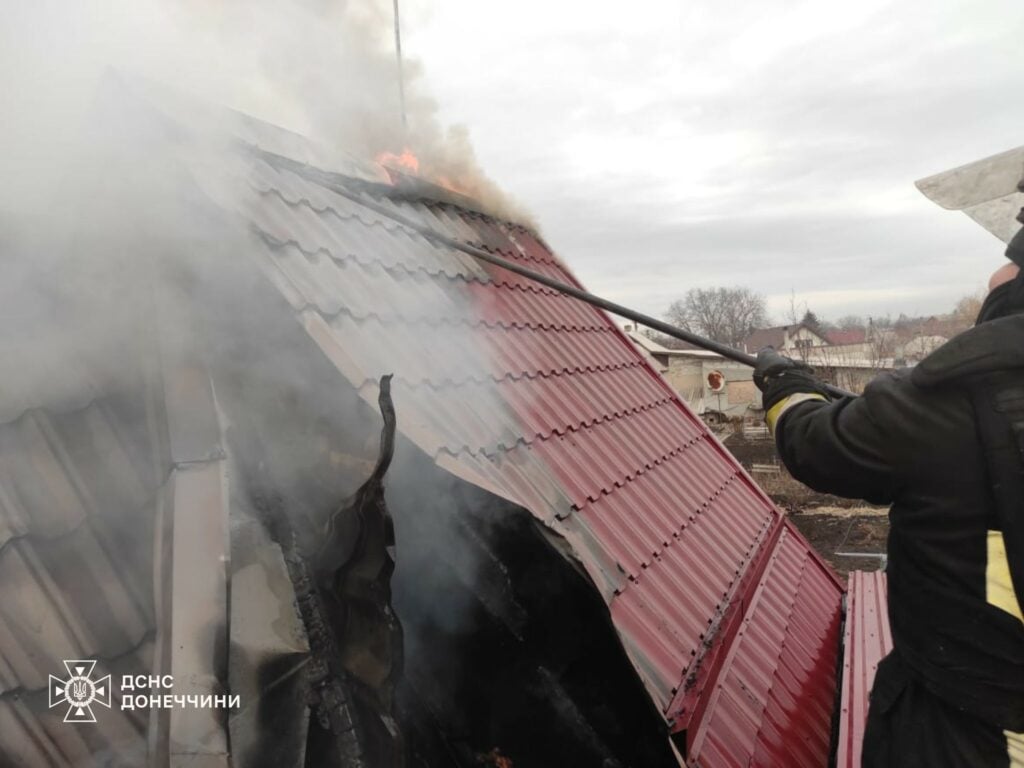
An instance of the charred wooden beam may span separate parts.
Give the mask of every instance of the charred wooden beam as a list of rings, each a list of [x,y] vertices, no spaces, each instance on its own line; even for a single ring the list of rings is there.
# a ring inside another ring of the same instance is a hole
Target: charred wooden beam
[[[303,669],[309,693],[309,705],[316,718],[310,729],[306,764],[350,766],[354,768],[401,768],[404,764],[404,743],[394,715],[394,687],[402,667],[402,630],[391,608],[390,577],[394,570],[394,528],[383,497],[383,480],[393,456],[396,421],[390,394],[390,376],[381,380],[380,408],[384,419],[379,456],[370,478],[330,516],[325,532],[310,531],[288,513],[286,502],[275,492],[263,492],[254,499],[282,552],[308,639],[311,657]]]

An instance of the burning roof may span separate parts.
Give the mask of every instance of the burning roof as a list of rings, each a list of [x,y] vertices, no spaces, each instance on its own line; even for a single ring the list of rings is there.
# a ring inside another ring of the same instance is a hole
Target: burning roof
[[[346,388],[355,395],[345,408],[374,414],[383,376],[391,375],[398,431],[437,474],[481,492],[495,510],[527,510],[530,524],[518,532],[578,573],[605,616],[666,737],[655,753],[670,754],[667,735],[690,765],[821,765],[827,760],[839,638],[841,585],[781,513],[604,313],[424,238],[381,213],[380,206],[570,284],[580,284],[543,241],[528,228],[469,209],[439,195],[417,196],[415,183],[347,162],[318,162],[324,153],[295,136],[234,114],[218,141],[180,159],[201,200],[191,204],[231,231],[213,266],[218,278],[262,297],[244,318],[228,304],[204,309],[227,327],[259,326],[262,337],[287,336],[288,355],[263,353],[261,368],[245,368],[240,377],[275,379],[287,367],[312,366],[318,373],[298,383],[312,400]],[[145,619],[118,621],[128,635],[123,642],[80,645],[81,652],[108,656],[126,653],[147,637],[160,646],[141,661],[156,666],[167,645],[160,612],[151,610]],[[176,390],[204,403],[205,423],[243,431],[225,392],[257,386],[233,378],[209,391],[186,384]],[[226,537],[208,540],[208,558],[253,559],[239,550],[239,512],[211,500],[210,511]],[[170,458],[171,476],[192,479],[183,466],[208,461],[214,478],[223,476],[227,442],[214,430],[180,461]],[[36,584],[56,623],[70,613],[45,564],[21,568],[14,584]],[[521,569],[480,538],[488,523],[465,539],[494,563],[485,571],[515,594]],[[578,704],[580,681],[542,664],[527,675],[537,689]],[[515,637],[532,612],[512,599],[476,597]],[[0,669],[17,667],[17,657],[51,630],[38,624],[36,641],[0,634]],[[172,445],[204,427],[180,405],[165,407]],[[403,519],[416,526],[416,514],[397,512],[396,561],[426,545],[429,530],[403,540]],[[228,604],[226,575],[204,582],[208,616]],[[615,755],[614,738],[591,727],[578,741]],[[41,675],[66,650],[44,644],[32,668]],[[237,345],[231,341],[206,364],[214,383]],[[274,641],[273,658],[305,658],[309,647]],[[5,442],[9,462],[26,461],[37,442]],[[108,576],[109,589],[145,588],[145,582],[125,574]],[[35,688],[37,677],[16,674],[6,691]],[[232,645],[244,620],[218,618]],[[251,467],[273,467],[274,446],[260,459],[237,460]],[[623,669],[587,669],[585,677],[618,679]],[[106,610],[96,606],[82,622],[99,627],[106,621]],[[204,293],[179,287],[181,304],[193,307]],[[262,444],[273,446],[294,426],[283,426],[280,437],[264,426]],[[0,568],[11,567],[20,547],[0,549]],[[39,418],[32,414],[3,427],[21,433]],[[79,470],[64,462],[53,477],[71,482]],[[26,509],[30,531],[49,507]],[[24,712],[13,721],[27,734],[36,725]],[[567,585],[562,591],[581,605],[589,600]],[[173,562],[168,579],[191,583]],[[19,707],[0,695],[0,716]],[[282,555],[266,555],[282,579]],[[59,514],[58,527],[75,528],[70,514]],[[602,647],[601,657],[613,666],[616,650]],[[175,121],[161,104],[157,122]],[[260,346],[247,328],[246,345]],[[217,572],[208,561],[198,572]],[[475,563],[464,578],[481,572]]]

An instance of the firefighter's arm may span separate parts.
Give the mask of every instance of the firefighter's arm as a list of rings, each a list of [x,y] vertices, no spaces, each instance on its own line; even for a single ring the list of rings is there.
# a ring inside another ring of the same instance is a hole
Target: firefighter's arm
[[[853,498],[861,498],[879,504],[891,502],[895,491],[893,467],[886,454],[887,438],[872,413],[870,397],[829,399],[823,384],[814,377],[807,366],[787,359],[771,350],[764,350],[759,356],[754,380],[762,390],[767,423],[775,439],[780,456],[790,473],[799,481],[818,491]]]

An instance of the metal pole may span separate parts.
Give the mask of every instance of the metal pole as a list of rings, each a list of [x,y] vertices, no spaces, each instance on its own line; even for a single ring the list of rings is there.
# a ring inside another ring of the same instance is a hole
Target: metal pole
[[[404,92],[404,83],[400,28],[399,0],[393,0],[395,40],[398,70],[398,83],[402,123],[403,131],[407,129],[407,121]]]

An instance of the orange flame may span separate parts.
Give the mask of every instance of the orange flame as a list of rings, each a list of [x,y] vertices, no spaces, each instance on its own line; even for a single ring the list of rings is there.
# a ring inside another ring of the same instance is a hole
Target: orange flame
[[[496,747],[489,752],[484,754],[477,754],[476,758],[478,762],[485,766],[489,766],[492,768],[514,768],[513,761],[509,758],[501,754],[500,748]]]
[[[379,154],[376,158],[376,162],[382,165],[395,167],[400,170],[414,174],[418,174],[420,169],[420,163],[418,158],[409,148],[404,148],[400,155],[386,151]]]
[[[457,194],[472,196],[470,188],[448,175],[436,173],[429,162],[424,165],[413,151],[407,147],[399,154],[388,151],[380,152],[374,160],[386,170],[417,176]],[[392,183],[397,183],[394,174],[390,174]]]
[[[451,178],[445,175],[440,175],[434,180],[436,184],[445,188],[452,192],[469,196],[472,196],[466,186]]]

